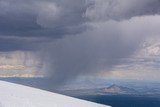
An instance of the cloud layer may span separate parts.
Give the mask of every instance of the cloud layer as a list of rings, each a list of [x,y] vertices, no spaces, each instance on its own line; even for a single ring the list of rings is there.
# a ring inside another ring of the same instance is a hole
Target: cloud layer
[[[92,20],[98,21],[111,20],[109,19],[119,20],[123,20],[128,19],[135,16],[150,15],[159,14],[160,9],[159,7],[160,3],[159,0],[140,0],[142,1],[136,0],[86,0],[87,2],[87,4],[91,4],[87,9],[85,15],[85,16]]]
[[[104,23],[97,23],[91,24],[92,28],[91,30],[87,30],[87,31],[79,35],[67,36],[50,44],[51,45],[47,46],[49,51],[49,54],[46,55],[53,59],[47,59],[48,62],[49,60],[49,67],[47,67],[50,74],[51,78],[60,81],[58,82],[56,80],[56,83],[62,82],[75,77],[78,75],[83,75],[101,73],[101,71],[111,71],[111,70],[116,64],[126,63],[120,60],[122,60],[129,57],[134,54],[134,52],[141,49],[141,44],[145,42],[146,38],[151,37],[155,37],[159,36],[160,33],[158,29],[160,26],[160,21],[158,20],[160,16],[146,16],[142,17],[136,17],[129,20],[120,22],[112,21],[108,21]],[[152,22],[154,26],[150,26]]]
[[[0,0],[0,51],[4,51],[7,52],[20,50],[21,51],[28,51],[37,52],[41,53],[41,58],[44,62],[43,70],[50,76],[51,83],[56,84],[60,84],[75,78],[80,75],[94,75],[103,71],[110,71],[117,65],[124,63],[121,59],[132,57],[136,51],[142,49],[141,45],[150,38],[158,38],[160,34],[159,27],[160,29],[160,6],[159,8],[160,2],[159,0],[113,0],[53,0],[40,0],[36,1],[32,0]]]

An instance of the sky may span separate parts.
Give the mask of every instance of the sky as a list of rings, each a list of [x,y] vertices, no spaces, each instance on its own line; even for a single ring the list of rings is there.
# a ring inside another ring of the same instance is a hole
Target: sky
[[[60,85],[68,81],[72,81],[81,76],[87,77],[88,76],[92,76],[96,78],[127,79],[154,81],[160,81],[158,75],[160,75],[160,42],[159,38],[160,34],[160,0],[35,0],[0,0],[0,77],[48,77],[51,84]]]

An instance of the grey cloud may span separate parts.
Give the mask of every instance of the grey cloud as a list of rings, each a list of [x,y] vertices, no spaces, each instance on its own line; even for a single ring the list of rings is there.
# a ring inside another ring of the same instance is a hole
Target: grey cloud
[[[32,38],[34,37],[30,38],[25,37],[21,38],[23,37],[19,37],[11,36],[13,37],[7,36],[0,36],[0,52],[5,52],[18,51],[16,50],[23,51],[33,51],[33,52],[41,49],[42,46],[46,44],[46,43],[50,41],[48,38]]]
[[[36,1],[30,0],[1,0],[0,3],[0,51],[30,50],[32,51],[36,50],[40,51],[44,60],[45,65],[44,69],[49,72],[47,72],[50,77],[51,82],[58,84],[64,83],[68,80],[75,78],[79,75],[94,74],[99,73],[99,71],[110,71],[116,64],[122,63],[120,60],[124,58],[129,57],[137,50],[140,48],[139,46],[146,38],[151,37],[159,36],[160,21],[159,20],[160,16],[158,15],[160,10],[159,6],[160,4],[159,0],[113,0],[44,0],[40,0]],[[31,40],[36,37],[39,40]]]
[[[6,36],[15,37],[15,36],[20,38],[27,37],[32,39],[32,37],[53,39],[60,38],[61,38],[65,35],[76,34],[81,32],[85,30],[87,28],[82,24],[85,22],[85,18],[82,18],[82,13],[84,12],[85,8],[84,9],[85,6],[83,0],[78,2],[73,1],[71,0],[64,1],[50,0],[41,0],[37,1],[29,0],[1,0],[0,3],[0,35],[4,37]],[[22,50],[27,48],[27,50],[31,48],[31,50],[36,49],[33,47],[39,46],[39,43],[34,43],[33,46],[30,46],[31,43],[27,41],[23,42],[22,42],[18,40],[13,40],[17,42],[14,42],[9,39],[7,40],[8,39],[3,40],[2,38],[0,41],[3,41],[0,43],[3,43],[1,48],[4,48],[0,50],[5,50],[5,46],[7,51],[8,50],[14,50],[18,49]],[[70,3],[71,1],[75,3],[72,4]],[[8,44],[4,44],[4,42],[5,41],[5,43],[9,43]]]
[[[1,34],[5,35],[16,36],[25,36],[34,37],[39,36],[50,37],[52,38],[60,36],[59,38],[64,35],[74,33],[77,31],[64,31],[69,29],[69,27],[73,26],[79,28],[79,25],[83,23],[85,21],[84,20],[81,15],[84,10],[83,8],[84,6],[81,2],[81,5],[76,8],[76,6],[74,7],[70,3],[70,7],[65,4],[61,1],[53,1],[49,0],[45,1],[44,0],[36,1],[31,0],[27,1],[21,0],[12,0],[14,1],[6,0],[1,0],[0,5],[1,10],[0,13],[0,30]]]
[[[85,25],[83,24],[90,20],[89,19],[97,20],[116,19],[123,19],[130,18],[135,16],[144,15],[148,15],[159,14],[159,1],[157,0],[140,0],[142,1],[134,0],[112,0],[77,0],[79,1],[71,0],[44,0],[35,1],[31,0],[1,0],[0,3],[0,31],[1,35],[19,36],[19,37],[23,36],[30,37],[37,37],[41,36],[53,38],[60,38],[66,35],[79,33],[83,31],[88,27],[83,26]],[[71,29],[74,28],[73,30]]]
[[[53,83],[53,84],[58,85],[65,83],[67,80],[71,80],[76,77],[80,75],[96,74],[98,73],[107,72],[114,68],[115,65],[123,63],[123,59],[129,58],[130,56],[134,54],[134,52],[140,49],[140,44],[144,42],[146,38],[151,37],[155,37],[159,36],[160,33],[158,29],[156,29],[160,27],[159,20],[157,20],[160,16],[147,16],[143,17],[136,17],[126,21],[117,22],[115,21],[108,21],[104,23],[96,23],[89,25],[93,28],[81,34],[70,36],[65,37],[59,40],[57,40],[47,46],[45,51],[43,52],[49,52],[44,55],[49,57],[48,58],[45,63],[46,65],[46,71],[48,71],[48,77],[49,75],[51,79]],[[151,24],[155,26],[150,26]],[[143,25],[146,24],[145,26]],[[157,36],[152,36],[155,35]]]
[[[97,21],[103,21],[112,19],[115,20],[121,20],[128,19],[132,17],[146,15],[150,15],[159,14],[160,12],[160,1],[158,0],[140,0],[142,1],[136,0],[86,0],[88,5],[89,4],[90,4],[86,11],[85,16],[89,18],[90,20]]]

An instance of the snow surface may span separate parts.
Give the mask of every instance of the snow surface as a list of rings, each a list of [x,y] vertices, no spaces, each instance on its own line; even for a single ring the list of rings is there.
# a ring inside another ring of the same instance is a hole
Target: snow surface
[[[90,102],[74,98],[50,92],[41,90],[39,89],[29,87],[21,85],[11,83],[2,81],[0,81],[0,107],[109,107],[111,106],[107,106]]]

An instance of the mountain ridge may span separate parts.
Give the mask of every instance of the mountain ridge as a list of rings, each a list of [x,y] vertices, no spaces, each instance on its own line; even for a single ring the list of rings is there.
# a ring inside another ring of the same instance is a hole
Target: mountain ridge
[[[108,87],[103,88],[89,89],[85,89],[71,90],[64,90],[61,92],[59,92],[65,94],[70,95],[134,95],[138,94],[138,91],[135,90],[131,88],[121,86],[114,84]]]
[[[114,84],[108,87],[103,89],[104,92],[110,94],[135,94],[138,92],[136,90],[129,88],[121,86]]]

